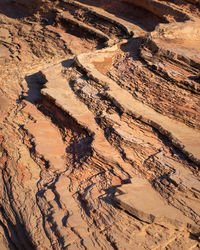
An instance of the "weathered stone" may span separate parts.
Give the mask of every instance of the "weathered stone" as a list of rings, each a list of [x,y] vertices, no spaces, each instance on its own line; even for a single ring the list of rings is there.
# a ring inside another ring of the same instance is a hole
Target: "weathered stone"
[[[34,1],[14,0],[4,0],[0,5],[0,182],[0,249],[128,249],[198,249],[200,213],[199,202],[200,197],[199,158],[200,139],[199,54],[199,10],[197,1],[122,0],[118,1],[108,0],[68,0],[62,1],[38,0]],[[149,185],[153,180],[154,186]]]
[[[118,195],[115,196],[115,200],[120,208],[128,212],[139,219],[148,223],[163,223],[167,221],[172,223],[179,227],[183,224],[191,223],[193,221],[182,215],[180,211],[168,205],[156,191],[152,187],[148,181],[142,178],[131,178],[131,184],[128,184],[121,187],[117,188]]]

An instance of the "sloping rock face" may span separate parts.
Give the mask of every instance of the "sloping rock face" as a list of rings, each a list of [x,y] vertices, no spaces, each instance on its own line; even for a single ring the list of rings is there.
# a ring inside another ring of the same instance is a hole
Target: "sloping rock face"
[[[17,1],[6,0],[0,6],[0,186],[0,249],[156,249],[200,249],[200,242],[200,106],[200,16],[199,1],[125,0],[121,1],[103,0]]]
[[[24,0],[10,0],[11,4],[16,8],[23,9],[30,14],[32,13],[32,14],[39,10],[41,10],[41,9],[46,7],[46,8],[50,7],[48,5],[49,2],[50,4],[50,1],[44,0],[32,0],[28,1]]]

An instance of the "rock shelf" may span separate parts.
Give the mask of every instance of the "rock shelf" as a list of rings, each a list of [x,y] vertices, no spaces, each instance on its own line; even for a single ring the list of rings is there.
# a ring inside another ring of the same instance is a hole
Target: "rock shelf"
[[[200,148],[199,27],[200,20],[199,1],[122,0],[118,1],[106,0],[60,0],[56,1],[48,0],[27,1],[19,0],[1,2],[0,8],[0,146],[0,249],[43,249],[47,250],[76,249],[199,249],[200,225]]]

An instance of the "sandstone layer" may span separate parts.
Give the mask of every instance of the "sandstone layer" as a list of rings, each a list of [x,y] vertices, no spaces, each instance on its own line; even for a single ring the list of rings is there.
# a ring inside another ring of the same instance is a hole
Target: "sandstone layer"
[[[200,70],[200,9],[198,0],[173,1],[147,0],[136,1],[132,0],[75,0],[39,0],[35,1],[7,0],[0,3],[0,176],[0,249],[56,249],[185,249],[200,249]]]

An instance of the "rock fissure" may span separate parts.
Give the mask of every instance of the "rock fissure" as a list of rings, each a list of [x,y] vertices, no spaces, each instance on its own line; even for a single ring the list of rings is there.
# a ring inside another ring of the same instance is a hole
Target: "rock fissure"
[[[1,77],[0,98],[0,249],[174,249],[199,249],[200,183],[199,169],[200,159],[200,136],[199,57],[200,13],[197,1],[122,0],[118,1],[106,0],[86,0],[66,1],[39,0],[35,1],[7,0],[0,4],[0,73]]]

